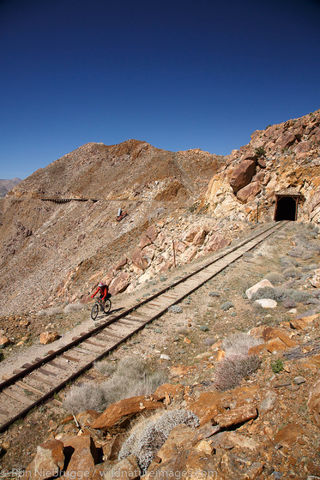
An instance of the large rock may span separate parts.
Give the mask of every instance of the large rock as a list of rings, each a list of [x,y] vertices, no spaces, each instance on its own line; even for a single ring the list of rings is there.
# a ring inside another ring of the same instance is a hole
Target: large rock
[[[320,427],[320,381],[319,379],[311,389],[309,394],[308,403],[308,408],[311,416],[315,424],[319,427]]]
[[[220,406],[222,395],[218,392],[203,392],[196,401],[192,402],[188,404],[188,409],[198,416],[201,426],[212,420],[218,414],[220,410]]]
[[[8,337],[1,335],[0,336],[0,349],[1,349],[9,345],[10,343],[10,341]]]
[[[241,424],[249,420],[257,418],[258,413],[256,407],[252,405],[243,405],[214,416],[214,421],[222,428],[227,428],[236,425]]]
[[[141,270],[145,270],[149,265],[149,263],[148,259],[144,256],[142,251],[140,248],[136,248],[132,253],[131,256],[131,260],[133,264]]]
[[[63,452],[64,444],[58,440],[48,440],[37,447],[36,455],[27,468],[22,480],[44,480],[48,478],[54,478],[58,477],[60,472],[64,468],[65,457]]]
[[[274,288],[274,287],[270,281],[266,279],[264,279],[254,285],[248,289],[245,292],[248,299],[251,300],[253,296],[258,290],[263,288],[268,287]]]
[[[249,184],[241,189],[237,192],[237,197],[241,202],[245,203],[248,201],[252,200],[261,190],[261,186],[258,180]]]
[[[60,338],[59,334],[56,332],[42,332],[40,335],[40,343],[45,345],[53,342]]]
[[[119,293],[121,293],[126,290],[126,289],[130,284],[130,276],[127,272],[122,272],[121,274],[111,281],[109,288],[109,293],[110,291],[111,295],[115,295]]]
[[[202,245],[203,244],[206,237],[208,233],[208,230],[205,228],[200,228],[198,231],[198,232],[193,239],[193,245],[198,246]]]
[[[259,442],[247,436],[240,434],[236,432],[230,432],[227,431],[218,433],[212,437],[211,443],[214,448],[218,448],[230,449],[235,447],[239,447],[241,449],[250,450],[254,451],[258,450],[262,447]]]
[[[235,194],[241,189],[250,183],[251,179],[255,175],[256,171],[256,162],[252,160],[244,160],[238,165],[234,168],[231,174],[230,179],[230,184]]]
[[[141,473],[138,463],[137,458],[133,455],[131,455],[119,461],[113,465],[106,465],[104,472],[104,480],[112,480],[116,479],[123,480],[139,480]]]
[[[71,458],[65,473],[65,478],[86,478],[90,479],[93,475],[95,469],[95,465],[101,461],[101,454],[100,449],[97,449],[93,440],[89,435],[83,435],[79,436],[73,437],[68,440],[64,441],[64,448],[72,452]],[[87,477],[83,476],[87,474]]]
[[[124,399],[109,406],[92,424],[92,428],[99,429],[109,429],[136,415],[136,414],[144,412],[148,410],[153,410],[163,408],[163,404],[160,402],[150,397],[142,396],[137,396],[126,399]]]
[[[231,240],[225,236],[222,235],[218,233],[214,233],[210,238],[208,242],[205,246],[205,247],[204,251],[209,253],[210,252],[214,252],[226,247],[227,246],[231,243]]]

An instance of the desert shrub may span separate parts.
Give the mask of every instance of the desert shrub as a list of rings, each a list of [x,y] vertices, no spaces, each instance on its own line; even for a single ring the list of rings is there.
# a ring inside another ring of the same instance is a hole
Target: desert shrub
[[[281,283],[285,281],[285,280],[284,276],[280,273],[276,272],[270,272],[264,277],[267,279],[273,284]]]
[[[259,368],[261,361],[257,355],[239,355],[228,356],[218,364],[213,376],[213,384],[216,389],[223,391],[235,388],[240,383],[242,379],[252,374]]]
[[[110,378],[100,384],[86,383],[78,387],[72,387],[66,396],[63,406],[68,412],[77,413],[89,409],[100,411],[104,410],[107,406],[122,399],[140,395],[149,395],[159,386],[167,381],[167,373],[163,370],[153,371],[150,365],[139,357],[124,357],[118,364]]]
[[[270,298],[279,302],[281,302],[286,299],[290,299],[298,303],[301,302],[305,302],[313,296],[309,293],[301,290],[297,290],[288,288],[278,287],[273,288],[269,287],[264,287],[255,292],[252,297],[252,301],[264,298]]]
[[[239,354],[240,355],[246,355],[251,347],[252,347],[260,344],[264,342],[262,340],[245,333],[240,332],[231,335],[224,339],[222,343],[222,349],[226,352],[226,357],[235,355]]]
[[[264,147],[261,146],[255,149],[255,155],[258,157],[264,157],[266,155],[266,151],[265,151]]]
[[[283,361],[280,359],[278,359],[271,363],[272,372],[277,373],[281,372],[284,368]]]
[[[105,407],[105,399],[104,392],[100,385],[95,384],[91,382],[77,386],[73,386],[67,394],[64,400],[63,405],[65,409],[73,414],[76,414],[80,412],[88,409],[92,409],[98,411],[102,411]]]
[[[69,313],[82,310],[84,307],[84,305],[80,303],[72,303],[74,304],[69,304],[63,309],[64,313]]]
[[[113,374],[116,371],[117,367],[115,363],[107,360],[99,360],[101,361],[96,361],[94,364],[94,368],[100,372],[98,373],[100,373],[105,376],[109,376]]]
[[[129,437],[122,445],[118,458],[122,459],[132,454],[138,458],[138,463],[144,475],[155,454],[165,442],[173,428],[180,424],[184,424],[191,427],[196,427],[200,424],[197,416],[191,412],[186,410],[171,410],[161,414],[157,414],[148,419],[145,419],[133,428]]]
[[[295,278],[300,278],[301,276],[300,272],[296,268],[292,267],[294,268],[288,268],[283,271],[283,274],[286,279]]]

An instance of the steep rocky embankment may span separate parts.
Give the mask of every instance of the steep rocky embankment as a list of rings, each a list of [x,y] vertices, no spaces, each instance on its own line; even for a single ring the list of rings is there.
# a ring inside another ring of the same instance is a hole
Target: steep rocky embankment
[[[253,133],[249,144],[233,151],[230,155],[225,158],[226,166],[222,173],[217,173],[211,180],[203,203],[207,205],[210,212],[217,218],[226,217],[233,221],[243,218],[255,219],[259,201],[259,219],[273,218],[275,199],[275,193],[290,188],[301,195],[299,206],[299,220],[320,222],[320,110],[303,117],[268,127],[264,130],[258,130]]]

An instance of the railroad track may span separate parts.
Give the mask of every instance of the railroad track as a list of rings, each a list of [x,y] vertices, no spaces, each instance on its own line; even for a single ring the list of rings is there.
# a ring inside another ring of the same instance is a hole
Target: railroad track
[[[159,317],[171,306],[179,302],[238,259],[245,253],[251,250],[266,239],[285,226],[288,222],[279,222],[254,233],[249,237],[196,265],[188,265],[188,272],[184,277],[176,279],[153,295],[121,313],[111,313],[105,320],[95,324],[89,331],[83,332],[66,345],[50,351],[43,357],[34,359],[20,368],[13,371],[11,375],[2,377],[0,384],[0,431],[4,431],[8,426],[61,389],[68,383],[92,366],[94,362],[100,359],[150,322]]]

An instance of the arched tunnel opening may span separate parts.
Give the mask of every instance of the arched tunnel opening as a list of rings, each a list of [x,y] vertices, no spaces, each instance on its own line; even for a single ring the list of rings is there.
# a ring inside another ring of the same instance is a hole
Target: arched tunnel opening
[[[294,221],[297,219],[297,215],[298,197],[292,196],[277,196],[276,203],[274,220],[276,221],[289,220]]]

